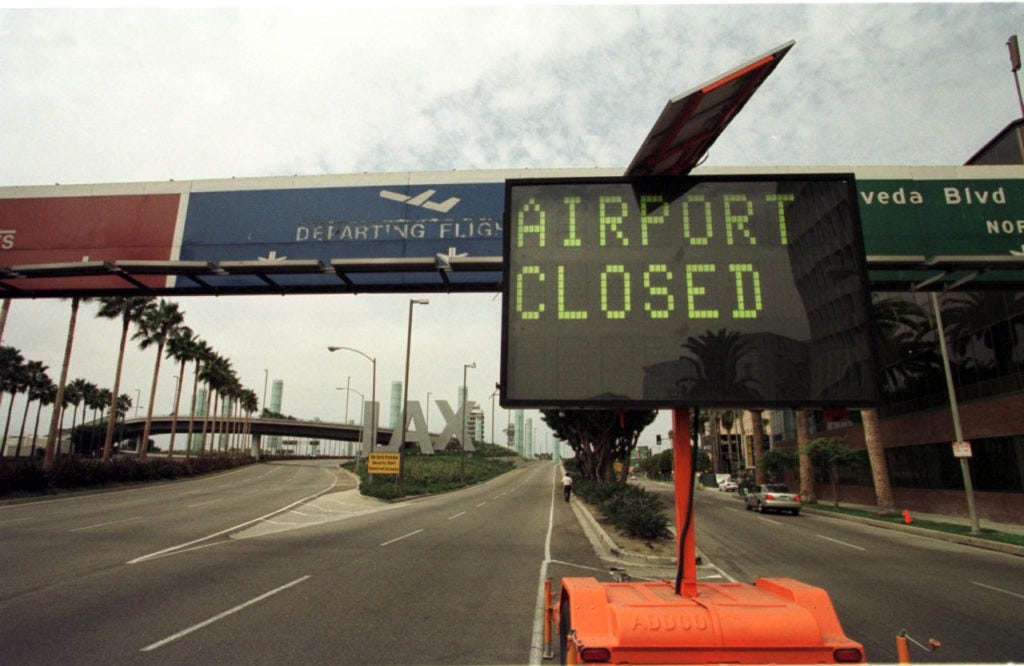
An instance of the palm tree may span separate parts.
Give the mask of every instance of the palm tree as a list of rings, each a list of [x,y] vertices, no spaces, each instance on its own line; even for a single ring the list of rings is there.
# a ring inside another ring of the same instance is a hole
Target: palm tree
[[[222,451],[224,447],[223,435],[219,446],[217,442],[218,409],[224,412],[224,406],[238,382],[237,378],[228,359],[222,358],[220,363],[214,369],[213,382],[210,389],[214,394],[214,404],[210,415],[212,419],[210,431],[211,435],[211,452],[215,449]],[[221,425],[221,435],[226,430],[228,423],[226,417]]]
[[[190,327],[181,325],[167,342],[167,356],[180,362],[180,365],[176,387],[170,434],[169,455],[173,457],[175,440],[180,403],[180,399],[186,363],[197,360],[201,352],[200,341]],[[186,452],[189,447],[186,442]]]
[[[225,357],[214,354],[206,360],[199,376],[207,385],[206,407],[204,416],[200,449],[205,452],[206,444],[206,438],[212,415],[214,427],[216,422],[215,413],[218,401],[212,401],[213,395],[218,389],[226,385],[228,376],[231,372],[230,363]],[[211,453],[213,449],[213,440],[211,436]],[[211,400],[213,404],[213,409],[211,413]]]
[[[35,455],[35,448],[38,437],[39,422],[41,413],[41,408],[45,405],[50,405],[54,404],[57,392],[57,385],[48,377],[46,377],[45,385],[41,385],[36,392],[37,407],[32,440],[32,455]]]
[[[17,444],[15,457],[20,457],[20,453],[30,406],[33,401],[37,399],[37,394],[41,387],[45,387],[51,381],[46,373],[47,366],[38,361],[30,361],[25,366],[25,389],[27,393],[27,397]]]
[[[138,321],[140,315],[147,305],[153,301],[154,297],[106,297],[99,299],[101,304],[97,316],[111,319],[121,317],[122,328],[114,381],[111,396],[110,410],[113,415],[116,409],[116,399],[119,393],[123,362],[130,324]],[[103,447],[102,460],[107,461],[111,457],[115,418],[111,418],[108,422]]]
[[[809,415],[807,411],[802,409],[797,409],[795,413],[796,418],[797,446],[799,454],[800,495],[804,502],[812,503],[817,502],[814,493],[813,468],[811,458],[806,452],[806,447],[809,440]]]
[[[761,462],[763,451],[764,423],[762,410],[751,410],[752,421],[753,453],[752,465],[755,471],[755,484],[759,485],[764,483],[764,473],[762,469]]]
[[[68,384],[65,388],[63,404],[66,412],[66,406],[73,405],[74,407],[70,432],[72,437],[69,440],[69,454],[73,452],[74,446],[74,440],[73,435],[77,420],[78,405],[85,400],[89,382],[82,378],[77,378]],[[61,421],[61,429],[63,429],[63,415]],[[83,414],[86,408],[83,405]]]
[[[72,297],[71,302],[71,313],[64,357],[60,377],[57,383],[57,393],[54,404],[58,406],[63,403],[63,395],[69,367],[74,338],[74,333],[80,302],[80,297]],[[55,408],[51,417],[50,431],[49,431],[43,465],[44,470],[50,470],[54,463],[57,439],[59,435],[59,416],[60,409]]]
[[[60,437],[64,430],[67,407],[74,405],[76,410],[73,414],[72,431],[77,417],[77,406],[81,401],[81,394],[79,389],[73,384],[69,384],[63,387],[62,397],[60,403],[55,403],[55,410],[59,412],[58,436],[56,456],[60,455]]]
[[[11,298],[4,298],[0,307],[0,342],[2,340],[7,318],[11,303]]]
[[[186,441],[186,457],[190,457],[192,450],[192,443],[196,410],[198,384],[202,367],[215,355],[213,349],[204,341],[197,339],[195,343],[194,355],[193,359],[194,363],[194,370],[193,385],[191,401],[191,408],[189,412],[189,423]]]
[[[154,345],[158,347],[151,390],[143,434],[137,450],[140,460],[145,460],[147,450],[160,366],[166,343],[176,329],[181,325],[184,315],[180,310],[177,303],[161,300],[156,304],[150,304],[143,310],[139,320],[139,329],[132,339],[139,339],[139,345],[142,350]]]
[[[0,346],[0,398],[7,390],[4,384],[9,376],[14,373],[17,367],[24,363],[24,359],[20,351],[13,347],[9,346]]]
[[[678,382],[680,389],[686,388],[690,395],[699,395],[705,399],[720,398],[731,401],[746,398],[754,398],[758,395],[754,387],[756,380],[748,375],[741,361],[751,352],[749,344],[740,332],[721,329],[717,332],[708,331],[696,337],[690,336],[681,346],[693,355],[693,359],[683,358],[695,363],[697,368],[696,376],[682,379]]]
[[[259,398],[255,391],[248,389],[242,391],[241,402],[241,408],[246,414],[246,423],[243,435],[251,435],[252,416],[259,408]]]
[[[931,329],[930,319],[924,309],[910,301],[898,298],[880,298],[873,303],[873,316],[878,334],[878,346],[882,374],[883,390],[895,395],[900,389],[925,376],[936,367],[936,360],[932,346],[923,341]],[[869,408],[860,411],[866,449],[872,474],[878,514],[883,515],[897,515],[877,409]]]
[[[133,406],[133,399],[127,394],[121,394],[116,401],[115,413],[111,416],[116,422],[119,421],[123,424],[127,413]],[[120,441],[121,437],[117,435],[117,440]]]
[[[5,369],[5,374],[2,381],[2,391],[7,392],[11,394],[4,428],[3,437],[0,441],[0,456],[5,452],[14,402],[17,395],[27,391],[29,380],[27,366],[24,362],[19,352],[18,356],[19,361],[16,365],[12,365]]]

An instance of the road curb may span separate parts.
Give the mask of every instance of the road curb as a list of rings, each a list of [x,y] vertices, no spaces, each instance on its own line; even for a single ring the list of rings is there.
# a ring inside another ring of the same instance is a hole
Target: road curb
[[[827,511],[815,509],[805,504],[802,511],[816,515],[855,522],[941,540],[1017,556],[1024,557],[1024,547],[970,536],[953,534],[936,530],[895,523],[858,516],[854,516]]]

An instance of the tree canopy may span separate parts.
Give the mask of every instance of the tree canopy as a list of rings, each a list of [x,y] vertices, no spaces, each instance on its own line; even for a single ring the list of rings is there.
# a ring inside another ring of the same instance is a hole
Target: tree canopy
[[[600,481],[611,481],[625,483],[628,473],[628,461],[643,429],[655,420],[657,410],[623,410],[551,409],[541,411],[543,420],[559,439],[564,440],[571,447],[579,461],[580,471],[584,478]],[[623,462],[621,473],[616,474],[614,462]]]

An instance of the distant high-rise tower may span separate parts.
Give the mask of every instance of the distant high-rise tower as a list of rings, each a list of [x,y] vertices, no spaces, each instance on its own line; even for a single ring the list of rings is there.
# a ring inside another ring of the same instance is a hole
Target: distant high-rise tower
[[[478,407],[474,407],[470,412],[468,416],[468,424],[467,428],[470,439],[474,444],[484,442],[485,419],[483,410]]]
[[[534,458],[533,426],[533,419],[531,418],[525,420],[524,445],[523,457],[528,460]]]
[[[515,410],[514,415],[515,433],[514,431],[515,441],[515,448],[517,453],[521,456],[525,456],[523,445],[524,417],[522,410]]]
[[[401,413],[402,409],[401,405],[402,399],[402,381],[391,381],[391,388],[390,413],[390,421],[389,423],[391,428],[397,428],[401,419]]]
[[[283,386],[283,380],[274,379],[272,383],[269,410],[277,414],[282,414]],[[282,440],[281,436],[267,436],[266,449],[276,451],[281,450]]]
[[[195,401],[193,405],[192,415],[197,418],[205,417],[207,407],[206,403],[207,397],[207,388],[201,387],[196,391]],[[189,445],[192,452],[198,452],[202,445],[203,434],[194,432]]]

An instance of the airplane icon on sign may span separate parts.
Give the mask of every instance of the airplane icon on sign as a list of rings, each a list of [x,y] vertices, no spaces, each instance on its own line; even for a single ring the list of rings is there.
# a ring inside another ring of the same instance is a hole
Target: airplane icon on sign
[[[431,197],[435,194],[437,190],[429,189],[414,197],[407,196],[400,193],[387,190],[381,190],[379,195],[383,198],[443,213],[449,212],[453,207],[459,203],[460,199],[456,197],[451,197],[440,203],[430,201]]]

